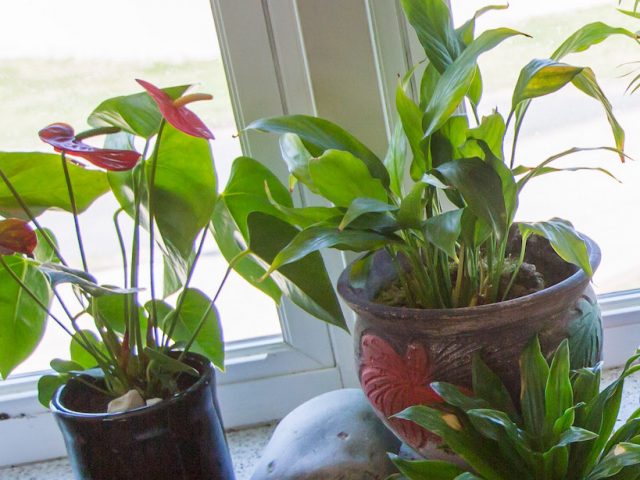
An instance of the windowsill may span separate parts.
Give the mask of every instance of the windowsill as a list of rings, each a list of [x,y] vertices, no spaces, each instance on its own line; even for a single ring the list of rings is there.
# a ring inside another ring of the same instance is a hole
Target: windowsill
[[[248,480],[253,472],[262,452],[268,441],[276,424],[228,432],[227,436],[235,471],[237,476],[236,480]],[[37,478],[39,480],[73,480],[73,478],[68,460],[64,458],[50,461],[0,469],[0,478],[8,480],[25,480]]]

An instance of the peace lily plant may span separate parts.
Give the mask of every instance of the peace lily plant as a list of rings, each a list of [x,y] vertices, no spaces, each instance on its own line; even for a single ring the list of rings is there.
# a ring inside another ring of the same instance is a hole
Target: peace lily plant
[[[146,91],[105,100],[88,116],[89,130],[79,133],[65,123],[55,123],[40,130],[39,137],[58,153],[0,152],[0,251],[0,376],[5,378],[35,350],[43,335],[47,319],[56,323],[70,338],[69,358],[50,361],[55,374],[43,376],[39,383],[39,399],[46,406],[55,390],[72,378],[115,399],[131,392],[140,399],[167,398],[178,392],[179,376],[199,374],[187,361],[189,351],[204,355],[222,370],[224,363],[223,337],[215,304],[232,265],[246,276],[262,277],[265,271],[256,262],[271,260],[279,245],[289,243],[292,233],[264,221],[269,239],[253,252],[246,248],[248,203],[228,209],[220,199],[210,143],[214,135],[187,106],[194,101],[211,99],[209,95],[187,93],[187,85],[161,89],[143,80],[137,81]],[[320,256],[311,256],[282,273],[255,284],[278,302],[284,290],[293,301],[320,317],[343,326],[342,317]],[[118,201],[114,212],[96,224],[95,228],[114,229],[120,251],[121,281],[118,287],[100,283],[83,241],[81,213],[102,195],[112,195]],[[231,262],[223,278],[211,279],[208,294],[194,287],[192,280],[207,238],[214,237]],[[59,245],[54,230],[47,228],[41,214],[49,210],[61,210],[72,215],[75,233],[74,245]],[[241,199],[243,178],[234,173],[226,189]],[[247,167],[261,173],[264,169],[256,161],[243,157],[236,162],[234,172]],[[62,252],[77,245],[81,264],[70,265]],[[148,261],[143,261],[142,243],[148,244]],[[155,263],[163,263],[164,274],[159,278]],[[103,137],[104,149],[89,144]]]
[[[597,22],[586,25],[567,38],[548,58],[531,60],[523,66],[513,92],[510,110],[505,114],[496,110],[480,114],[483,84],[478,57],[512,38],[526,35],[508,28],[498,28],[475,35],[476,18],[497,6],[486,7],[455,29],[449,8],[443,0],[402,0],[402,6],[425,51],[426,61],[416,66],[397,83],[396,102],[398,120],[385,157],[380,159],[371,149],[341,127],[325,119],[299,115],[260,119],[248,128],[279,134],[282,154],[291,175],[291,187],[298,182],[327,201],[330,206],[294,208],[282,202],[283,188],[267,182],[264,212],[300,230],[293,240],[275,258],[267,272],[280,270],[311,253],[327,247],[363,253],[350,270],[353,286],[363,285],[375,251],[386,250],[397,267],[398,279],[377,300],[392,305],[425,308],[457,308],[497,302],[521,295],[514,287],[531,270],[523,267],[528,240],[534,235],[546,238],[561,257],[592,275],[586,243],[569,222],[559,219],[533,223],[514,222],[521,192],[534,178],[556,171],[578,169],[554,166],[563,157],[586,150],[610,151],[624,161],[624,133],[591,68],[565,63],[565,56],[584,51],[614,34],[636,40],[636,33]],[[576,88],[589,100],[600,102],[614,138],[611,146],[571,148],[531,166],[519,164],[518,141],[527,113],[534,100],[565,88]],[[410,92],[414,78],[419,91],[414,100]],[[249,216],[249,230],[258,218]],[[607,171],[590,165],[589,170]],[[509,249],[514,240],[519,246]]]

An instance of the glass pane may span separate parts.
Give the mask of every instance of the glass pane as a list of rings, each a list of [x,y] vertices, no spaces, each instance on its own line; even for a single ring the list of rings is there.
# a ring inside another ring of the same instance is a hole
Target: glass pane
[[[196,91],[213,93],[214,101],[194,104],[193,109],[210,126],[217,138],[212,144],[220,186],[225,184],[229,174],[231,161],[241,153],[209,1],[153,0],[90,2],[83,0],[60,0],[54,4],[46,0],[14,0],[3,2],[0,23],[0,150],[51,150],[38,140],[37,131],[50,123],[61,121],[83,130],[86,126],[86,117],[99,102],[111,96],[133,93],[142,90],[133,80],[140,77],[162,87],[201,81]],[[271,300],[232,274],[218,302],[227,342],[281,334],[277,311]],[[122,284],[118,267],[120,255],[110,221],[114,203],[101,198],[81,219],[91,270],[97,272],[100,282]],[[66,357],[68,339],[51,321],[42,346],[16,373],[47,369],[50,357]],[[227,264],[210,244],[197,273],[197,287],[212,296],[225,272]],[[61,213],[47,213],[41,223],[54,229],[70,263],[78,266],[72,222]]]
[[[568,219],[581,231],[597,241],[603,251],[603,261],[594,279],[595,289],[600,293],[640,288],[640,251],[631,240],[638,237],[640,222],[633,212],[640,201],[640,164],[628,161],[622,165],[616,154],[601,152],[581,153],[557,162],[556,167],[590,166],[606,168],[620,180],[622,185],[603,174],[594,172],[570,172],[547,175],[534,180],[527,186],[522,195],[517,219],[525,221],[546,220],[554,216]],[[485,13],[478,21],[478,31],[505,26],[530,34],[533,38],[518,37],[510,40],[480,58],[485,91],[480,111],[487,115],[495,106],[506,117],[510,109],[512,90],[521,68],[532,58],[548,58],[564,39],[584,24],[599,21],[637,31],[640,23],[615,11],[616,3],[606,0],[568,0],[560,2],[532,2],[517,0],[506,10]],[[602,106],[570,85],[552,96],[533,100],[525,121],[518,143],[517,164],[533,166],[550,156],[573,147],[615,146]],[[630,95],[624,93],[631,77],[619,78],[638,66],[621,64],[639,60],[638,49],[629,38],[614,37],[583,53],[568,56],[563,60],[571,64],[592,66],[602,87],[614,106],[614,112],[627,133],[626,152],[636,159],[640,148],[640,138],[637,134],[637,121],[640,108],[640,94]],[[451,0],[457,26],[488,2],[479,0]]]

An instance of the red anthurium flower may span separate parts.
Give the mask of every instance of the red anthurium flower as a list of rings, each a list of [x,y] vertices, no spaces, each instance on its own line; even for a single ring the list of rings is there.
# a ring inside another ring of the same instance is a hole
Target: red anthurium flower
[[[184,95],[178,99],[174,100],[162,90],[150,83],[143,80],[137,79],[136,81],[144,88],[157,104],[161,113],[167,122],[177,129],[189,135],[207,139],[215,138],[211,132],[195,113],[186,108],[186,104],[201,100],[210,100],[213,96],[206,94],[196,94]]]
[[[130,170],[135,166],[141,155],[137,152],[130,150],[121,150],[97,148],[89,145],[76,138],[73,128],[69,125],[64,123],[54,123],[39,131],[40,139],[46,143],[53,146],[56,151],[60,152],[64,152],[74,156],[82,158],[96,166],[111,171],[119,171]]]
[[[25,221],[13,218],[0,221],[0,255],[10,255],[16,253],[31,255],[37,244],[37,238],[36,234],[29,225]]]

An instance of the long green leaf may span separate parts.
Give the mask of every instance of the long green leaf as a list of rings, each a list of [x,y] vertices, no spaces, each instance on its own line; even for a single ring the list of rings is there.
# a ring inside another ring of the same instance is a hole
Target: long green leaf
[[[588,49],[592,46],[602,42],[612,35],[621,35],[626,36],[637,41],[638,35],[624,28],[614,27],[608,25],[602,22],[595,22],[583,26],[566,39],[556,50],[552,55],[551,58],[558,60],[569,54],[574,53],[582,52]]]
[[[512,110],[515,110],[522,101],[550,94],[560,89],[572,81],[577,75],[583,71],[583,67],[577,67],[562,63],[549,59],[535,59],[528,63],[521,71],[513,93],[512,102]]]
[[[398,470],[410,480],[453,480],[465,471],[458,466],[442,461],[433,460],[413,461],[406,460],[396,455],[389,454],[389,456]]]
[[[521,385],[520,400],[523,418],[526,431],[534,438],[542,438],[544,429],[545,413],[545,387],[548,379],[549,371],[549,367],[541,352],[540,346],[537,336],[525,347],[520,358],[520,365]]]
[[[464,211],[463,209],[456,209],[430,218],[424,224],[424,234],[426,239],[453,259],[457,260],[456,245],[462,230],[462,218]]]
[[[344,229],[355,220],[364,215],[370,213],[379,213],[390,212],[398,209],[399,208],[388,203],[369,198],[356,198],[349,206],[338,228],[342,231]]]
[[[547,437],[551,437],[553,432],[553,428],[557,420],[563,416],[566,410],[573,406],[573,397],[572,386],[570,380],[570,371],[569,348],[568,340],[566,338],[559,346],[553,356],[545,389],[545,430]],[[551,441],[555,442],[555,438]]]
[[[303,115],[291,115],[261,119],[251,123],[246,129],[255,129],[267,132],[282,134],[287,133],[294,133],[300,137],[311,154],[316,157],[321,155],[327,150],[338,150],[347,151],[365,163],[371,175],[380,180],[386,188],[389,184],[389,175],[380,159],[367,147],[361,142],[339,126],[327,120]]]
[[[520,419],[512,399],[508,391],[501,380],[486,364],[482,359],[478,351],[473,356],[472,363],[472,382],[474,394],[487,401],[492,408],[502,411],[508,414],[514,422]]]
[[[427,157],[423,149],[422,140],[423,135],[422,126],[422,111],[406,93],[403,84],[399,82],[396,92],[396,106],[398,115],[413,155],[414,170],[416,168],[424,172],[430,170],[431,166],[428,164]]]

